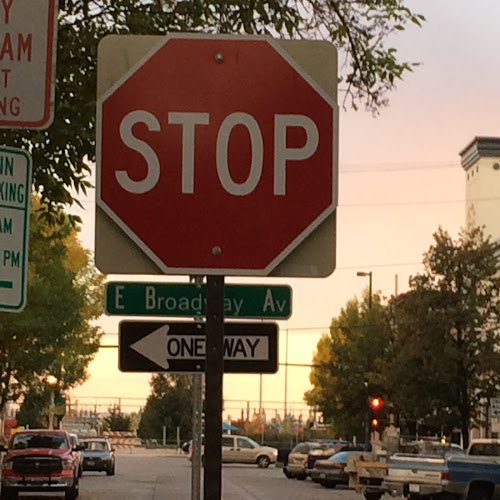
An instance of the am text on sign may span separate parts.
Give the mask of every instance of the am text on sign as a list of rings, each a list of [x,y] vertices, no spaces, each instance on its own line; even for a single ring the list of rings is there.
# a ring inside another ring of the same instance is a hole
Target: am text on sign
[[[205,316],[207,300],[206,295],[206,286],[202,284],[171,283],[110,282],[106,286],[106,313],[117,315],[156,316],[177,316],[182,317]],[[229,284],[224,286],[224,315],[228,318],[242,318],[287,319],[291,314],[291,287],[284,285],[235,285]]]
[[[119,340],[119,369],[125,372],[204,372],[206,351],[205,323],[189,322],[144,322],[124,321],[120,323]],[[224,369],[225,373],[275,373],[278,368],[278,325],[274,323],[251,323],[227,322],[224,326],[224,343],[223,347]]]

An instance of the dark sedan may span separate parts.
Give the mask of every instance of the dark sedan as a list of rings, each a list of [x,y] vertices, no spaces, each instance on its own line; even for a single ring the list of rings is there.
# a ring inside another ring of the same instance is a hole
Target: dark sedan
[[[112,449],[108,440],[104,438],[89,438],[82,440],[82,443],[85,447],[83,454],[83,471],[90,471],[105,472],[109,475],[115,475],[115,462],[114,449]]]
[[[311,478],[325,487],[333,488],[340,484],[348,485],[349,481],[349,476],[345,469],[349,458],[349,456],[355,455],[359,456],[363,452],[357,451],[341,451],[324,460],[317,460],[311,472]]]

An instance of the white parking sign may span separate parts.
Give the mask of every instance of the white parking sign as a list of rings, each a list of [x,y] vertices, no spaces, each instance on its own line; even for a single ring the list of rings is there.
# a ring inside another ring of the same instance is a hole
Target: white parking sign
[[[28,251],[29,231],[29,212],[31,189],[31,178],[32,164],[31,157],[28,153],[21,149],[5,147],[0,147],[0,311],[20,312],[24,308],[26,300]]]
[[[490,401],[490,406],[491,416],[498,417],[500,417],[500,398],[491,398]]]

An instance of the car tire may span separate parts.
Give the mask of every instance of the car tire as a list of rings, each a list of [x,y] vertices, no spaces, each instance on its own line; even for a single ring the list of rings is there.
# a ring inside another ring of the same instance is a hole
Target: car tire
[[[18,492],[14,489],[12,488],[2,487],[0,494],[0,500],[16,500],[18,497]]]
[[[294,479],[295,477],[295,475],[294,474],[289,472],[285,467],[283,470],[284,475],[289,479]]]
[[[325,487],[331,489],[336,487],[337,483],[332,481],[324,481],[320,484]]]
[[[382,495],[379,493],[374,492],[364,493],[365,500],[380,500]]]
[[[113,464],[111,465],[110,465],[106,471],[106,474],[109,476],[115,475],[115,465]]]
[[[74,486],[65,491],[65,500],[76,500],[78,496],[79,492],[78,487]]]
[[[303,481],[307,479],[307,475],[303,474],[298,474],[296,477],[297,480]]]
[[[257,458],[257,464],[259,468],[268,468],[270,464],[270,458],[266,455],[262,455]]]

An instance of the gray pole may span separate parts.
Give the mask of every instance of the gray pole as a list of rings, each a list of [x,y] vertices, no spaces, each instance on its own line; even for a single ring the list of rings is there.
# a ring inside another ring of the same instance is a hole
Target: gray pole
[[[196,373],[193,375],[192,424],[192,439],[193,451],[192,455],[191,488],[191,500],[200,500],[201,496],[201,449],[203,445],[202,440],[202,373]],[[189,279],[197,284],[203,284],[203,276],[194,276]],[[194,319],[199,322],[203,321],[203,317],[199,316]]]
[[[193,374],[193,415],[192,424],[193,446],[192,462],[191,483],[191,500],[200,500],[201,494],[201,489],[200,485],[201,481],[201,468],[202,426],[202,374]]]
[[[285,357],[285,379],[284,400],[284,414],[283,423],[286,419],[287,409],[287,397],[288,375],[288,343],[289,339],[288,332],[288,327],[286,330],[286,336]]]
[[[367,274],[369,274],[369,307],[371,310],[372,306],[372,271],[371,271]]]

